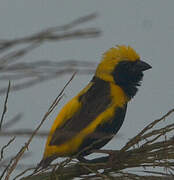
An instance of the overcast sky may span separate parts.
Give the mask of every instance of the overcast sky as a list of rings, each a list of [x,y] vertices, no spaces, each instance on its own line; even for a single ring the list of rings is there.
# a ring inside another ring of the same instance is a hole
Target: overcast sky
[[[95,12],[100,15],[92,22],[88,23],[83,27],[99,27],[102,31],[102,37],[91,39],[73,40],[55,43],[47,43],[21,59],[21,62],[28,62],[47,59],[55,61],[60,61],[68,59],[74,59],[82,61],[92,61],[98,63],[103,53],[110,48],[118,44],[131,45],[140,54],[141,59],[151,64],[153,68],[145,73],[144,79],[138,93],[128,106],[128,110],[125,121],[119,133],[118,138],[114,138],[105,148],[119,149],[128,139],[132,137],[151,121],[160,117],[169,110],[174,107],[174,75],[173,71],[174,67],[174,9],[174,1],[166,0],[148,0],[144,1],[136,0],[93,0],[83,1],[79,0],[67,1],[51,0],[53,1],[39,0],[32,0],[28,1],[20,0],[0,0],[0,39],[11,39],[32,34],[49,27],[53,26],[62,25],[82,16]],[[43,84],[16,92],[11,93],[8,102],[8,112],[6,115],[6,120],[10,119],[18,112],[22,112],[24,115],[21,122],[13,128],[15,129],[24,128],[35,128],[40,121],[51,103],[67,80],[70,78],[70,74]],[[93,75],[81,75],[75,77],[66,91],[66,95],[54,112],[41,128],[43,130],[49,130],[54,119],[60,108],[81,89],[88,83]],[[28,152],[32,152],[32,157],[21,162],[27,164],[35,164],[39,162],[43,154],[45,139],[40,139],[36,138],[31,144]],[[17,138],[16,143],[9,147],[9,152],[17,153],[20,147],[24,145],[26,138]],[[6,142],[9,138],[5,138],[0,145]],[[4,101],[1,97],[1,106]]]

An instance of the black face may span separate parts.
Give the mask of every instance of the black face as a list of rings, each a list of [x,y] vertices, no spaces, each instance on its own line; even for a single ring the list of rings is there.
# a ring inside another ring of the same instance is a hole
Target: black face
[[[115,81],[117,85],[121,86],[129,98],[132,98],[136,93],[138,89],[137,90],[137,86],[140,86],[142,78],[143,78],[143,71],[150,69],[151,67],[150,65],[142,61],[138,60],[134,62],[127,61],[123,61],[119,63],[116,67],[113,72],[113,76]]]

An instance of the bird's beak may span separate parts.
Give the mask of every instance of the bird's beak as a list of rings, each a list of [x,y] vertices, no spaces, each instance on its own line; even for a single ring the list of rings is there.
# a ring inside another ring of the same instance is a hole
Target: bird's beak
[[[152,68],[152,66],[145,62],[141,60],[140,60],[138,61],[137,61],[136,65],[136,69],[140,70],[141,71],[145,71]]]

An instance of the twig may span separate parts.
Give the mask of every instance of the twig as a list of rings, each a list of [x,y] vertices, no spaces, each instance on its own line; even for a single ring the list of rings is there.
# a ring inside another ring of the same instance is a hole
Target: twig
[[[27,169],[26,169],[16,176],[13,180],[15,180],[26,173],[26,172],[34,170],[36,168],[29,168]]]
[[[7,103],[9,95],[11,85],[10,80],[8,86],[5,100],[4,105],[4,106],[1,118],[0,123],[0,132],[2,128],[2,124],[4,119],[5,114],[7,111]]]
[[[81,38],[89,38],[98,37],[102,32],[97,28],[84,28],[72,29],[81,24],[94,19],[98,15],[95,13],[94,13],[78,18],[69,23],[62,26],[57,26],[48,28],[39,32],[26,37],[23,37],[11,40],[1,39],[0,42],[0,53],[4,52],[0,58],[0,73],[3,73],[0,78],[1,82],[8,79],[19,80],[20,82],[15,84],[10,90],[15,91],[22,89],[35,85],[41,82],[55,78],[66,73],[71,73],[75,71],[73,68],[61,69],[54,69],[50,70],[46,65],[44,70],[38,69],[40,62],[34,64],[36,68],[32,69],[33,66],[31,62],[31,68],[28,62],[28,64],[23,63],[23,67],[18,64],[14,64],[22,57],[28,53],[35,49],[41,45],[45,42],[50,41],[57,41],[74,39]],[[23,45],[25,46],[14,50],[10,48],[16,47],[19,45]],[[6,92],[6,88],[0,88],[0,94]],[[82,75],[90,72],[84,69],[84,74],[81,70]],[[26,80],[22,82],[22,84],[20,80],[24,80]],[[12,72],[15,74],[10,74]],[[31,78],[29,79],[25,79],[26,78]],[[12,51],[7,51],[10,50]],[[48,65],[48,60],[47,63]]]
[[[9,168],[14,159],[15,158],[11,158],[10,161],[6,167],[3,171],[0,177],[0,180],[2,180],[2,179],[7,171],[8,171]]]
[[[62,96],[63,93],[65,89],[71,81],[72,81],[76,74],[76,72],[74,73],[73,74],[70,79],[65,85],[61,91],[59,96],[57,96],[55,100],[53,102],[49,109],[50,112],[52,112],[52,111],[57,105],[59,101],[59,97]]]
[[[42,76],[39,76],[35,77],[30,80],[20,83],[16,83],[15,85],[11,87],[11,91],[16,91],[26,88],[36,85],[39,83],[47,81],[52,79],[56,79],[57,77],[61,77],[63,75],[68,74],[72,74],[75,70],[76,72],[77,70],[78,74],[89,74],[94,73],[94,70],[92,69],[82,69],[82,70],[74,68],[68,68],[60,70],[59,70],[56,72],[52,73],[48,72],[51,74],[44,76],[46,75]],[[1,88],[0,90],[0,94],[3,94],[6,90],[6,88]],[[26,75],[20,75],[16,78],[21,79],[20,77],[24,77]],[[15,76],[14,74],[13,79]],[[31,77],[31,76],[32,75],[28,76]],[[9,76],[8,78],[10,78]]]
[[[8,143],[2,147],[1,152],[0,162],[3,158],[3,156],[5,148],[6,148],[15,140],[15,136],[11,139],[10,139]]]
[[[100,177],[105,180],[110,180],[108,176],[107,178],[107,176],[100,173],[96,170],[92,170],[92,169],[84,165],[82,165],[83,168],[88,170],[90,173],[94,173],[96,177],[97,176]]]
[[[168,112],[162,117],[161,118],[154,121],[148,125],[138,134],[127,143],[121,150],[121,152],[128,150],[129,148],[136,144],[137,144],[137,142],[141,140],[142,137],[141,136],[150,129],[151,129],[158,123],[163,120],[167,117],[172,113],[174,112],[174,109],[173,109]]]
[[[11,166],[9,167],[6,175],[5,180],[8,180],[11,174],[17,165],[20,159],[23,155],[26,150],[28,149],[29,145],[31,142],[33,138],[44,122],[53,110],[57,104],[58,104],[62,97],[62,95],[64,91],[67,86],[71,81],[75,75],[76,74],[73,74],[69,81],[68,81],[62,90],[56,98],[56,99],[51,105],[48,110],[45,114],[39,125],[37,127],[29,139],[25,144],[20,150],[14,158],[14,159]]]
[[[87,38],[96,37],[100,35],[100,31],[94,28],[85,28],[87,29],[83,29],[75,30],[70,32],[66,32],[57,34],[52,34],[48,33],[47,35],[35,36],[27,38],[22,39],[18,42],[26,43],[31,43],[27,47],[20,50],[15,51],[5,55],[4,57],[0,58],[0,64],[1,68],[6,65],[13,62],[14,64],[14,61],[19,59],[19,57],[21,57],[32,50],[33,50],[41,45],[43,42],[48,41],[56,41],[73,39],[82,38]],[[19,41],[15,41],[17,42]]]
[[[4,72],[17,72],[15,71],[23,72],[35,69],[44,68],[44,71],[46,67],[48,69],[52,68],[59,69],[63,69],[69,67],[80,67],[84,68],[89,67],[94,68],[95,65],[96,67],[96,63],[92,61],[85,61],[75,60],[71,59],[73,60],[64,60],[60,61],[54,60],[39,60],[35,62],[19,62],[12,65],[7,66],[5,69],[1,69],[1,73]]]
[[[48,28],[45,30],[43,30],[38,33],[32,34],[31,36],[19,38],[18,39],[10,40],[1,39],[0,42],[0,51],[3,51],[13,47],[15,45],[17,45],[23,43],[27,43],[27,41],[42,39],[40,38],[44,37],[48,37],[46,36],[56,33],[54,32],[62,31],[66,31],[71,29],[83,23],[85,23],[94,19],[97,17],[97,13],[93,13],[88,15],[87,15],[74,20],[71,22],[67,24],[61,26],[57,26]]]
[[[102,153],[112,154],[113,158],[111,159],[107,157],[102,157],[94,159],[94,163],[82,163],[80,162],[72,164],[68,163],[64,168],[58,167],[58,170],[56,172],[58,178],[71,179],[74,177],[79,177],[86,174],[86,177],[91,177],[90,172],[96,173],[93,177],[99,176],[101,174],[97,174],[98,170],[105,169],[101,176],[104,177],[110,178],[109,174],[113,174],[113,176],[120,174],[120,178],[134,179],[139,180],[144,178],[144,176],[140,175],[133,174],[125,172],[121,172],[129,168],[146,167],[162,167],[172,174],[174,170],[174,145],[173,147],[174,141],[172,138],[168,140],[166,137],[163,141],[157,141],[159,137],[163,135],[166,136],[166,133],[172,133],[174,130],[174,124],[164,125],[166,126],[159,129],[153,130],[155,125],[171,114],[174,110],[173,108],[161,118],[152,122],[147,126],[138,134],[140,136],[135,136],[135,141],[130,140],[127,144],[131,147],[125,146],[127,150],[121,151],[123,150],[117,151],[100,150],[97,152],[104,152]],[[149,143],[145,142],[135,148],[132,147],[137,143],[145,139],[142,137],[146,137]],[[40,177],[46,176],[51,177],[51,175],[49,172],[45,173],[43,171]],[[164,174],[166,177],[171,177],[170,175]],[[39,179],[39,175],[36,175],[37,179]],[[88,169],[84,169],[84,165]],[[25,180],[29,180],[28,176]]]

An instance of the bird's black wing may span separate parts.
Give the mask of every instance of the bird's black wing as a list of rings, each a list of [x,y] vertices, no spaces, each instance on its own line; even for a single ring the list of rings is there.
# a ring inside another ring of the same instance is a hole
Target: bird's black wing
[[[111,103],[110,91],[110,87],[109,83],[97,78],[94,78],[92,81],[94,82],[87,92],[78,97],[78,101],[82,104],[81,108],[69,119],[61,126],[58,127],[55,131],[50,142],[50,145],[60,145],[70,140],[82,130],[86,127],[101,113],[106,110]]]

